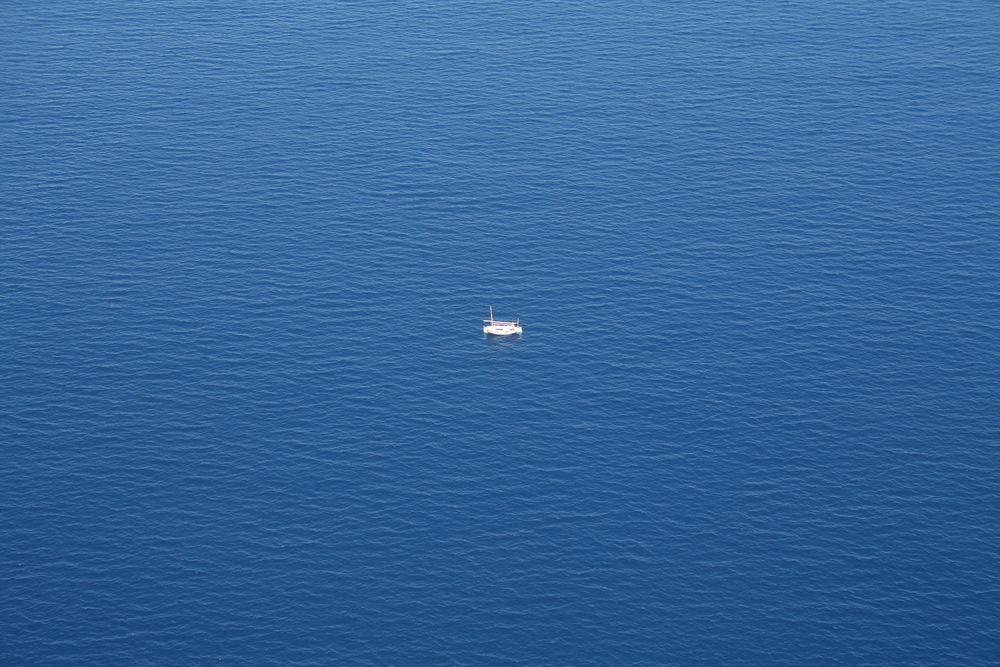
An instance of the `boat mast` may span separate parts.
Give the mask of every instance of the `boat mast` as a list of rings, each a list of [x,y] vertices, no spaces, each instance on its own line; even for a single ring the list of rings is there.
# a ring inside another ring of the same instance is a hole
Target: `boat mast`
[[[493,312],[492,305],[490,305],[490,316],[491,324],[493,321]]]

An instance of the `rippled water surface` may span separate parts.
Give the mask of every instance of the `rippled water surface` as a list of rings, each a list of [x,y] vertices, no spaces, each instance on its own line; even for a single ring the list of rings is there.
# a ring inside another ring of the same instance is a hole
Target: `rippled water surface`
[[[473,1],[422,2],[11,0],[0,22],[0,593],[0,662],[6,665],[340,664],[345,665],[988,665],[1000,656],[1000,220],[1000,7],[990,2]],[[490,305],[525,322],[522,338],[485,339],[478,328]]]

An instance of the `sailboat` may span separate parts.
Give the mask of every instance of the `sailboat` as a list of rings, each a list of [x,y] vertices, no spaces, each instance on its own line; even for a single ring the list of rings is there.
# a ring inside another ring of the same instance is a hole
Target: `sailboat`
[[[519,321],[519,318],[513,321],[503,321],[494,319],[492,304],[490,307],[490,319],[484,320],[483,333],[503,336],[522,333],[522,328]]]

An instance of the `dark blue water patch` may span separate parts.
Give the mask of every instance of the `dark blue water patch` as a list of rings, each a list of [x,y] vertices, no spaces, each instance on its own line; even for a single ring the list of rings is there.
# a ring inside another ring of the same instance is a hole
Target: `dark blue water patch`
[[[3,28],[3,181],[0,220],[0,434],[6,456],[0,479],[3,587],[0,656],[6,664],[260,664],[989,665],[996,654],[998,424],[998,195],[997,10],[980,3],[890,5],[567,3],[190,3],[65,2],[10,7]],[[523,337],[483,337],[480,327],[491,303],[500,317],[522,317]]]

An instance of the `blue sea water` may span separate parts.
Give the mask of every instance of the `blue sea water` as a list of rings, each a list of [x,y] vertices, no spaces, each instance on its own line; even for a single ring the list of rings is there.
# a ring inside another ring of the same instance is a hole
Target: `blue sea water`
[[[1000,6],[989,2],[627,1],[443,0],[439,2],[11,0],[0,14],[0,665],[993,665],[1000,653]],[[523,337],[484,339],[480,322],[492,302],[499,316],[521,316]]]

